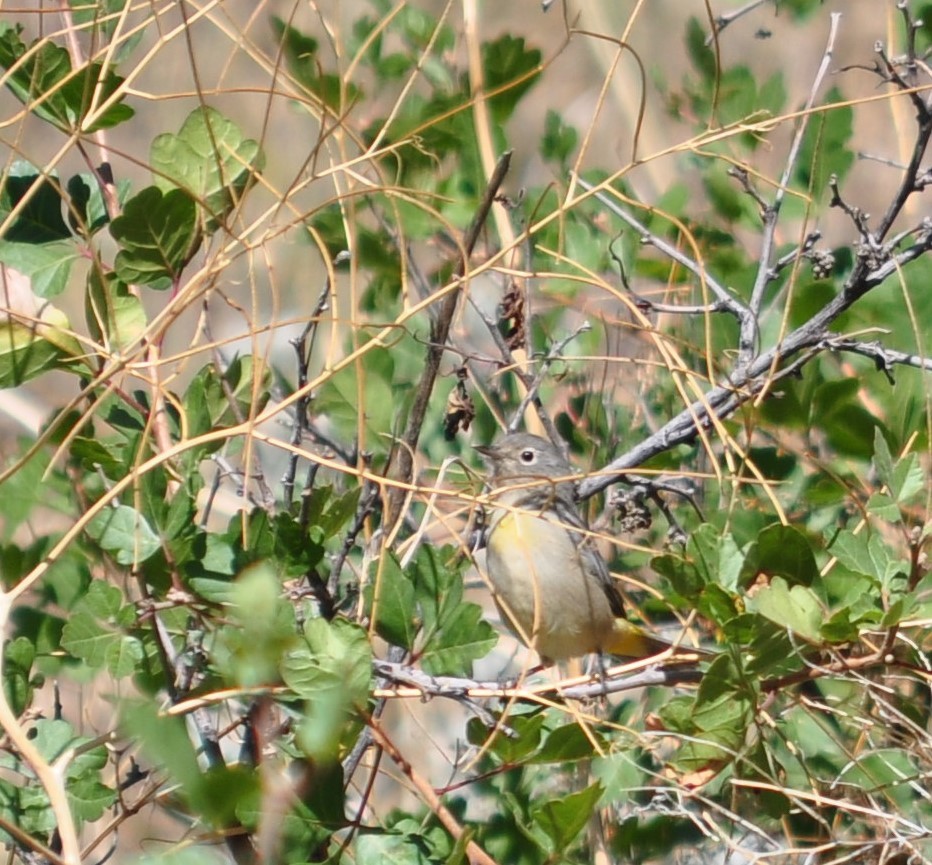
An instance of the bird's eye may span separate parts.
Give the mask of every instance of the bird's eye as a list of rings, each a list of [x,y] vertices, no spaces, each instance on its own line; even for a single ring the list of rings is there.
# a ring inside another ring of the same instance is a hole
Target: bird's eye
[[[530,465],[534,463],[536,459],[536,452],[532,449],[525,449],[519,454],[519,458],[522,463],[526,465]]]

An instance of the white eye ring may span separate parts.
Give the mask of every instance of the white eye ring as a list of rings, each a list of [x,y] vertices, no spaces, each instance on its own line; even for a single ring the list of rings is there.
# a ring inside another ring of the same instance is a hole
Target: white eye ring
[[[524,450],[519,454],[519,458],[522,463],[526,465],[532,465],[536,460],[536,452],[532,449],[529,448]]]

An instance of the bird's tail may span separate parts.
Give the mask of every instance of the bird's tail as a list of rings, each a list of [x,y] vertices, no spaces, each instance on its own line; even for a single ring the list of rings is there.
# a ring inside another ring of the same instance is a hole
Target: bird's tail
[[[648,634],[645,630],[623,618],[616,618],[610,641],[601,648],[605,653],[628,659],[642,659],[665,653],[669,654],[671,660],[683,661],[692,659],[697,661],[714,655],[709,651],[671,642]]]

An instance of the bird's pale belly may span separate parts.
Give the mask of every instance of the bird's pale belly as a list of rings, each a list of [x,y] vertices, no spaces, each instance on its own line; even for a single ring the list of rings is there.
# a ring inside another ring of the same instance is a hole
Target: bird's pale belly
[[[523,642],[535,649],[546,660],[556,661],[600,650],[610,642],[614,619],[607,597],[596,577],[588,572],[572,535],[555,520],[529,513],[506,512],[493,523],[487,550],[487,568],[497,605],[506,621]]]

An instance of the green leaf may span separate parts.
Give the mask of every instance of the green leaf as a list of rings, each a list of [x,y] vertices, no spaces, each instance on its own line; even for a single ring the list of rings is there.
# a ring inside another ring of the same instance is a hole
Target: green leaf
[[[539,49],[526,47],[524,38],[506,34],[496,40],[482,44],[482,55],[486,92],[493,94],[487,101],[497,122],[504,123],[511,115],[517,104],[540,77],[539,67],[543,56]]]
[[[531,810],[532,817],[539,828],[543,830],[551,841],[553,850],[563,854],[588,822],[603,792],[602,784],[596,783],[583,790],[566,796],[549,800]]]
[[[482,619],[482,611],[477,605],[463,600],[462,563],[456,565],[457,554],[452,547],[437,548],[423,546],[406,570],[406,576],[414,587],[418,613],[417,619],[422,631],[417,653],[425,670],[430,674],[468,675],[471,671],[472,661],[487,654],[497,642],[497,635],[492,627]]]
[[[410,650],[414,647],[415,638],[420,626],[414,584],[403,572],[394,553],[390,554],[373,563],[370,582],[366,589],[369,616],[378,634],[389,643]]]
[[[304,628],[304,641],[288,652],[282,660],[282,676],[286,684],[306,701],[305,715],[298,732],[298,745],[310,758],[328,763],[339,758],[344,747],[344,738],[352,733],[359,710],[367,705],[371,680],[371,648],[365,630],[343,619],[334,619],[331,623],[322,618],[309,619]]]
[[[421,650],[421,662],[425,671],[434,675],[444,675],[471,674],[473,660],[484,657],[497,645],[498,635],[492,626],[482,618],[482,610],[477,604],[464,602],[452,614],[445,616],[437,629]]]
[[[73,655],[83,659],[92,667],[103,667],[106,662],[108,649],[114,638],[113,633],[102,626],[95,617],[86,612],[79,612],[72,615],[64,626],[62,637],[62,647]]]
[[[843,769],[836,783],[842,788],[849,787],[853,790],[887,802],[896,811],[903,814],[915,813],[923,798],[923,792],[917,788],[917,779],[923,776],[915,755],[906,750],[891,748],[883,748],[864,754]]]
[[[739,617],[731,623],[731,627],[726,627],[726,635],[731,637],[738,631],[741,637],[736,642],[746,643],[749,657],[746,663],[747,675],[771,677],[788,674],[800,670],[804,661],[799,657],[798,646],[791,640],[789,631],[780,623],[776,623],[761,615],[749,613]]]
[[[0,239],[0,263],[14,268],[29,279],[36,296],[46,298],[58,295],[65,289],[74,263],[82,259],[74,242],[64,241],[41,243],[15,243]]]
[[[212,362],[201,369],[189,386],[184,398],[184,411],[187,437],[193,437],[217,429],[233,426],[261,411],[268,399],[271,381],[271,371],[260,359],[250,355],[235,357],[221,375]],[[218,442],[217,447],[222,446],[223,442]]]
[[[112,127],[133,117],[133,109],[122,103],[122,96],[101,112],[99,107],[118,93],[124,82],[110,67],[98,62],[88,63],[73,71],[68,50],[47,40],[36,40],[27,47],[19,37],[21,27],[11,27],[7,22],[0,22],[0,66],[9,72],[5,79],[6,85],[29,110],[65,132],[79,130],[89,132]],[[89,124],[84,122],[93,110],[95,117]]]
[[[144,656],[142,645],[137,638],[126,634],[125,630],[133,625],[135,618],[135,611],[132,605],[126,604],[119,589],[102,581],[94,581],[89,587],[86,593],[76,605],[72,614],[64,626],[61,639],[62,648],[95,668],[106,668],[116,679],[134,674],[138,664]]]
[[[317,41],[274,15],[271,22],[289,69],[299,83],[320,99],[322,103],[338,114],[344,112],[344,106],[357,100],[361,95],[359,87],[351,82],[343,82],[339,75],[323,71],[318,53],[319,46]]]
[[[817,644],[821,642],[820,628],[824,617],[824,612],[816,595],[807,587],[800,585],[791,586],[781,577],[774,577],[770,585],[763,587],[746,600],[748,609],[756,612],[780,626],[784,627],[808,641]]]
[[[263,167],[264,159],[257,141],[246,138],[234,123],[209,106],[196,109],[188,116],[177,134],[167,133],[158,136],[152,143],[150,158],[156,186],[167,195],[180,188],[189,194],[206,213],[204,229],[209,233],[214,232],[238,203],[249,184]]]
[[[357,865],[437,865],[437,861],[425,850],[423,841],[416,835],[407,833],[387,832],[376,830],[362,832],[356,841],[354,861]]]
[[[925,474],[919,463],[915,453],[911,453],[894,462],[885,438],[878,425],[874,430],[874,465],[881,480],[887,487],[896,503],[905,503],[925,489]],[[898,510],[894,521],[900,520]]]
[[[651,564],[654,570],[668,579],[676,593],[689,602],[702,614],[723,625],[737,613],[734,596],[738,588],[745,558],[731,534],[721,535],[716,527],[708,523],[700,526],[690,536],[684,553],[669,553],[653,558]]]
[[[113,805],[117,798],[117,792],[97,779],[84,777],[67,784],[67,791],[69,803],[74,814],[81,821],[94,821],[100,819],[108,809]]]
[[[122,215],[112,221],[109,230],[121,248],[115,259],[115,268],[118,278],[126,284],[145,284],[160,289],[167,288],[180,278],[182,270],[199,248],[201,241],[197,228],[196,205],[187,193],[175,188],[163,195],[160,189],[151,185],[127,201]]]
[[[711,80],[718,72],[715,53],[707,43],[707,35],[701,24],[697,18],[691,16],[687,25],[686,46],[692,64],[701,77]]]
[[[0,321],[0,388],[16,387],[45,372],[59,367],[66,356],[58,346],[48,340],[38,336],[35,330],[9,321]]]
[[[115,507],[106,507],[91,520],[86,529],[88,535],[98,543],[102,549],[112,555],[120,565],[135,565],[144,561],[157,552],[161,547],[160,539],[143,516],[131,506],[119,505]]]
[[[33,642],[24,636],[20,636],[8,643],[4,648],[3,685],[6,698],[17,718],[31,705],[33,692],[32,683],[32,667],[36,653],[36,648]]]
[[[804,534],[795,527],[776,524],[763,529],[747,551],[741,575],[741,585],[749,585],[760,574],[784,577],[790,584],[810,586],[819,578],[819,569],[810,543]]]
[[[556,728],[547,734],[539,751],[532,755],[530,762],[535,763],[567,763],[582,760],[587,760],[593,756],[597,746],[602,748],[604,744],[602,737],[592,730],[586,730],[580,723],[569,723]]]
[[[90,585],[84,595],[76,606],[76,610],[85,611],[100,619],[116,619],[126,607],[124,597],[120,589],[101,580],[95,580]],[[127,621],[132,622],[134,617],[132,613]]]
[[[129,290],[128,286],[110,273],[103,275],[93,268],[88,275],[88,283],[85,297],[88,328],[93,338],[103,343],[108,352],[118,352],[137,344],[145,333],[148,321],[145,310],[139,298]]]
[[[830,445],[841,453],[868,460],[873,454],[873,431],[879,421],[864,407],[859,391],[860,384],[857,379],[848,378],[840,380],[824,382],[814,389],[809,407],[809,423],[812,428],[823,430]]]
[[[237,767],[210,770],[207,774],[202,774],[198,757],[189,738],[183,718],[162,716],[151,702],[127,701],[122,704],[122,726],[132,741],[138,742],[149,761],[180,787],[180,794],[195,814],[199,814],[218,827],[226,825],[244,790],[249,791],[249,774]]]
[[[62,198],[56,174],[44,173],[29,163],[17,159],[0,178],[0,222],[6,222],[15,208],[16,214],[5,230],[3,240],[10,243],[41,244],[71,239],[71,234],[62,216]]]
[[[527,759],[539,748],[547,718],[545,714],[539,711],[529,715],[509,715],[500,719],[511,729],[511,735],[505,735],[498,726],[489,729],[480,719],[474,717],[469,720],[466,727],[468,742],[491,754],[504,765],[514,765]]]
[[[138,638],[128,635],[123,635],[111,641],[106,647],[104,655],[104,662],[109,674],[115,678],[123,678],[134,674],[145,656],[144,647]]]
[[[567,162],[578,141],[578,134],[575,128],[565,123],[561,115],[552,110],[548,110],[545,121],[545,130],[540,145],[541,156],[546,160],[552,160],[562,165]]]
[[[910,567],[906,560],[897,558],[877,532],[863,531],[856,534],[848,529],[838,533],[831,544],[830,551],[842,564],[850,570],[869,577],[878,582],[883,586],[889,588],[895,578],[908,575]]]
[[[810,117],[796,164],[795,179],[800,186],[818,199],[822,196],[831,175],[835,175],[842,182],[856,159],[849,145],[853,130],[853,110],[841,93],[837,88],[831,88],[826,97],[827,109]]]
[[[67,191],[69,196],[68,221],[73,230],[80,235],[89,237],[110,222],[110,216],[98,178],[87,172],[70,177],[67,184]],[[122,210],[131,188],[131,183],[126,179],[116,182],[117,200]]]
[[[321,618],[314,618],[305,623],[303,644],[293,648],[283,660],[282,674],[287,685],[300,696],[311,700],[334,685],[338,686],[351,704],[364,705],[367,701],[371,678],[371,649],[366,631],[357,625],[338,618],[330,622]]]
[[[282,657],[295,646],[297,640],[293,606],[284,598],[278,576],[268,563],[260,563],[245,569],[227,589],[225,601],[227,618],[234,627],[221,629],[215,651],[216,663],[228,680],[246,687],[276,682]],[[201,581],[197,581],[199,590],[203,591],[205,587]]]

